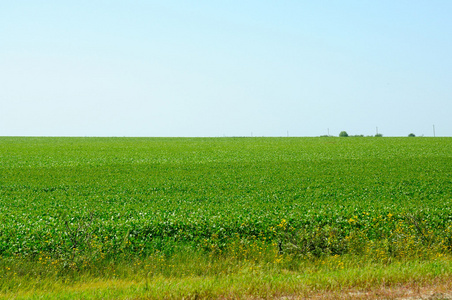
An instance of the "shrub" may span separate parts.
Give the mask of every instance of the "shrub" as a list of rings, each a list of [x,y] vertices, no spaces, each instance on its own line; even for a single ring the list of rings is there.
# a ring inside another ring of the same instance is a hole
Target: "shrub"
[[[348,133],[345,131],[341,131],[339,135],[339,137],[348,137]]]
[[[410,137],[415,137],[415,134],[413,133],[411,133],[407,136]]]
[[[374,136],[376,137],[383,137],[383,134],[379,133]]]

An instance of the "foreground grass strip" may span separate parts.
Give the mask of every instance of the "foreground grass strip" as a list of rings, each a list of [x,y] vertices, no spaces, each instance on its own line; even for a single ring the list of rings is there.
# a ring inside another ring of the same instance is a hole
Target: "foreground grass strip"
[[[395,262],[388,265],[380,264],[366,264],[351,260],[345,261],[348,265],[344,268],[323,267],[312,263],[307,263],[304,269],[296,272],[252,264],[245,265],[235,273],[210,276],[167,277],[160,275],[144,278],[140,276],[130,276],[126,278],[106,279],[94,278],[81,274],[77,281],[56,280],[42,278],[38,286],[32,279],[22,283],[19,277],[15,283],[24,286],[9,292],[3,291],[0,295],[5,299],[165,299],[195,298],[199,299],[220,298],[236,298],[240,299],[257,298],[274,298],[286,296],[295,297],[315,297],[322,295],[335,298],[346,295],[357,298],[364,295],[377,297],[379,293],[403,293],[401,287],[408,287],[405,292],[416,292],[415,288],[433,291],[442,292],[444,287],[452,282],[452,259],[443,259],[434,261],[415,261]],[[34,285],[40,288],[34,289]]]

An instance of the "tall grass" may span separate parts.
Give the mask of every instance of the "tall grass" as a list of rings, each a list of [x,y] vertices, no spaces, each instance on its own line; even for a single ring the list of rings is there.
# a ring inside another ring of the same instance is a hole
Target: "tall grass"
[[[161,299],[189,297],[202,298],[242,298],[255,297],[272,298],[286,295],[297,296],[305,296],[323,292],[347,290],[368,290],[380,286],[392,287],[404,284],[428,285],[436,281],[443,282],[452,279],[452,256],[437,248],[405,250],[404,255],[386,250],[382,245],[377,246],[373,244],[359,245],[359,251],[352,251],[348,254],[300,255],[296,252],[280,253],[280,246],[262,241],[233,241],[224,250],[195,250],[190,247],[179,247],[170,255],[159,253],[142,257],[127,255],[119,257],[94,261],[80,261],[79,264],[67,265],[42,254],[35,259],[27,257],[3,257],[0,261],[0,269],[3,270],[0,280],[0,296],[6,298],[26,298],[30,297],[54,299],[87,298],[97,299],[112,298],[150,298]]]

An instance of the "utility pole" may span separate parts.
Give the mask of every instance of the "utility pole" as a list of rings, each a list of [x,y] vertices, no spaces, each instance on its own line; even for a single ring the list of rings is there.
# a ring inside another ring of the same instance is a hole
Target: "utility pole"
[[[433,136],[436,137],[435,130],[435,125],[433,125]]]
[[[378,127],[376,127],[376,135],[378,135]]]
[[[287,131],[287,137],[289,137],[289,131]]]
[[[327,129],[328,134],[326,135],[330,136],[329,132],[329,128],[327,128]]]

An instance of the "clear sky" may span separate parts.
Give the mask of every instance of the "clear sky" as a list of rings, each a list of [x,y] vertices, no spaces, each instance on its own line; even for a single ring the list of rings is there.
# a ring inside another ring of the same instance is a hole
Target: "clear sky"
[[[337,135],[344,129],[350,134],[373,135],[377,129],[386,136],[407,136],[410,132],[431,137],[434,124],[437,136],[452,136],[452,1],[426,0],[285,1],[116,1],[112,0],[44,1],[0,1],[0,135],[67,136],[250,136],[286,136],[316,136],[326,134]]]

